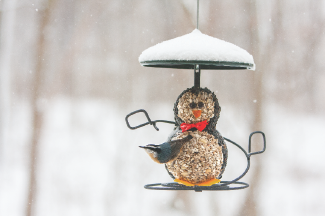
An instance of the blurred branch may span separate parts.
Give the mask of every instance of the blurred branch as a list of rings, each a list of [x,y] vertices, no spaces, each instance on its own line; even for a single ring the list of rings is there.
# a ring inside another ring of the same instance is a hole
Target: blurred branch
[[[262,56],[261,54],[260,41],[260,32],[259,28],[261,28],[258,24],[258,13],[257,4],[256,0],[249,0],[247,3],[250,16],[249,23],[251,45],[250,49],[255,59],[255,62],[257,66],[257,69],[254,73],[252,78],[253,82],[253,86],[252,93],[256,102],[254,107],[255,109],[253,113],[253,121],[251,127],[251,131],[262,130],[262,124],[263,120],[262,113],[264,97],[263,98],[264,92],[263,79],[265,67],[265,62],[268,62],[269,55]],[[252,178],[250,182],[250,186],[247,191],[246,198],[242,206],[237,214],[243,216],[256,216],[260,215],[257,208],[258,204],[258,189],[259,183],[261,179],[261,160],[259,156],[254,159],[254,169],[251,169],[250,174]]]
[[[317,89],[316,89],[318,78],[317,74],[319,70],[317,70],[318,66],[317,52],[317,48],[320,47],[324,37],[323,33],[325,25],[325,20],[323,17],[323,11],[321,6],[320,8],[318,2],[311,1],[308,2],[309,10],[314,12],[309,13],[310,17],[310,21],[303,30],[305,31],[301,34],[305,36],[304,41],[306,41],[306,54],[303,59],[304,63],[302,65],[304,70],[303,73],[304,80],[306,84],[306,89],[309,94],[308,99],[307,105],[307,109],[314,111],[316,110],[316,93]]]
[[[82,17],[78,20],[76,26],[74,27],[68,43],[69,45],[65,47],[62,53],[63,59],[58,66],[58,71],[60,79],[59,82],[59,86],[57,83],[53,83],[52,87],[53,89],[57,86],[61,89],[68,88],[67,94],[71,96],[75,96],[78,94],[76,88],[76,84],[73,67],[74,61],[75,56],[78,50],[85,41],[87,34],[92,26],[90,23],[95,22],[93,17],[89,17],[87,13],[82,13]],[[90,10],[93,5],[93,3],[86,1],[82,1],[82,3],[85,3],[87,8]]]
[[[42,124],[42,111],[38,105],[41,89],[43,78],[42,74],[44,73],[43,69],[45,64],[44,62],[45,48],[45,30],[49,23],[50,14],[54,7],[55,0],[48,0],[48,7],[44,8],[44,10],[39,10],[39,17],[40,21],[39,26],[39,37],[36,52],[36,65],[34,73],[33,82],[33,87],[31,103],[33,115],[32,124],[32,135],[30,155],[30,165],[29,182],[29,186],[27,204],[26,215],[29,216],[33,215],[36,197],[35,196],[37,187],[36,182],[37,162],[38,156],[38,147],[40,135]]]
[[[186,18],[186,20],[191,20],[191,25],[193,25],[193,28],[196,28],[196,20],[193,18],[197,16],[193,16],[194,9],[193,11],[190,11],[190,9],[188,5],[183,1],[180,1],[180,3],[185,14]]]

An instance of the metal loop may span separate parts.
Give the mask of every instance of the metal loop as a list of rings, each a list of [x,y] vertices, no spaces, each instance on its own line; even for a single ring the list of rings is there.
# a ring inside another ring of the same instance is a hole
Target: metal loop
[[[125,118],[126,123],[128,128],[133,130],[145,126],[149,124],[153,126],[158,132],[159,130],[159,129],[156,125],[157,122],[160,122],[172,124],[176,125],[176,123],[171,121],[161,120],[151,121],[151,120],[146,110],[142,109],[138,109],[140,110],[137,110],[128,114]],[[144,123],[134,127],[131,126],[128,120],[129,117],[137,113],[140,113],[138,112],[143,112],[145,115],[148,121],[149,122]]]
[[[248,171],[250,167],[250,156],[255,154],[259,154],[264,152],[266,148],[265,134],[263,132],[259,131],[254,131],[256,132],[252,132],[249,137],[249,142],[248,153],[238,144],[231,140],[224,137],[225,140],[233,144],[239,148],[245,155],[247,159],[247,166],[244,172],[238,177],[231,181],[227,181],[226,183],[219,185],[221,186],[225,186],[236,182],[245,176]],[[251,139],[254,134],[255,134],[258,133],[262,134],[264,143],[264,147],[262,151],[256,152],[251,153]]]
[[[249,137],[248,153],[249,158],[252,155],[259,154],[263,153],[266,149],[266,143],[265,134],[261,131],[256,131],[252,133],[251,133]],[[255,152],[251,152],[251,139],[254,134],[258,134],[256,133],[262,134],[263,140],[263,150]]]

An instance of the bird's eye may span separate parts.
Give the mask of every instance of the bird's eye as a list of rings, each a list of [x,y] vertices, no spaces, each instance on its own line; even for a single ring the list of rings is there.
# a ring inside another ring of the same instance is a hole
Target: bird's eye
[[[191,109],[192,109],[196,108],[197,104],[193,102],[191,103],[189,104],[191,105],[189,105]]]
[[[204,107],[204,103],[203,102],[199,102],[198,105],[199,108],[203,108]]]

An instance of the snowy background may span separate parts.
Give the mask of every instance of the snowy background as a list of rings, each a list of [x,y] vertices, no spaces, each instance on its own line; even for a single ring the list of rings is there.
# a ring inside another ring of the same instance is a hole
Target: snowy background
[[[217,128],[224,136],[239,143],[247,150],[249,132],[260,130],[265,131],[267,142],[267,151],[260,155],[252,156],[250,172],[242,179],[251,185],[245,190],[196,193],[192,191],[153,191],[142,188],[145,184],[172,181],[163,166],[153,162],[139,146],[151,143],[163,143],[172,129],[171,125],[158,123],[159,132],[148,126],[132,131],[127,128],[124,119],[127,114],[141,108],[146,109],[153,120],[173,120],[173,105],[178,95],[185,89],[193,86],[193,71],[141,67],[137,59],[142,51],[160,42],[190,33],[196,28],[196,0],[92,0],[1,0],[0,5],[0,203],[0,215],[21,216],[45,216],[164,215],[221,215],[226,216],[259,215],[325,215],[325,158],[325,96],[325,0],[282,0],[268,1],[246,0],[200,0],[200,32],[230,42],[246,50],[255,57],[256,71],[202,71],[201,86],[207,87],[216,93],[222,109]],[[246,166],[245,156],[229,143],[229,162],[222,180],[230,180],[242,173]],[[144,123],[145,119],[141,115],[132,117],[132,124]],[[254,141],[254,149],[259,150],[260,139]]]

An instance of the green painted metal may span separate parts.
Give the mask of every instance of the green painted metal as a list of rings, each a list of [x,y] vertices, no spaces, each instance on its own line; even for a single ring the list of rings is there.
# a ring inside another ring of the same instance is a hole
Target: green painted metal
[[[236,62],[214,61],[196,61],[190,60],[192,61],[180,60],[155,60],[153,61],[147,61],[141,62],[139,63],[143,66],[150,67],[165,68],[184,69],[194,69],[198,64],[200,67],[200,69],[211,70],[230,70],[247,69],[251,70],[254,69],[255,65],[253,64],[240,62]]]

